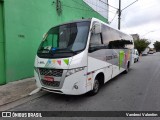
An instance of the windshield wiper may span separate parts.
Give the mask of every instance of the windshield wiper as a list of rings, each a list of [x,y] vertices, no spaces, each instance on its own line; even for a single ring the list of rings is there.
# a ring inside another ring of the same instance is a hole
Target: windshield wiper
[[[47,49],[41,48],[43,49],[37,50],[40,51],[49,51],[51,50]]]
[[[73,54],[77,54],[78,53],[74,51],[69,49],[66,49],[67,51],[73,53]]]
[[[43,51],[49,52],[51,50],[44,48],[42,48],[38,50],[38,53],[43,53]]]
[[[78,53],[74,51],[69,49],[58,49],[53,52],[57,51],[61,53],[70,53],[68,52],[75,54],[76,54]]]

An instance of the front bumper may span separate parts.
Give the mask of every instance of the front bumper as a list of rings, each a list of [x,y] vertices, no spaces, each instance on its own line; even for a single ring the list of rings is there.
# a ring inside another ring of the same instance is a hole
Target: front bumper
[[[67,77],[65,77],[67,72],[67,70],[63,70],[63,73],[61,77],[59,77],[59,79],[60,85],[58,86],[47,85],[42,82],[41,75],[40,76],[39,71],[35,70],[34,73],[36,81],[36,85],[43,90],[50,92],[61,94],[74,95],[79,95],[83,94],[87,92],[86,79],[85,73],[86,69],[84,69],[84,70],[71,75]],[[82,77],[79,77],[80,76]]]

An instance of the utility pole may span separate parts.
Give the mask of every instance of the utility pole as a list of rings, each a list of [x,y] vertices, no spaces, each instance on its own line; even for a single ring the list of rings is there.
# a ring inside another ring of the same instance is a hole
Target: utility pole
[[[136,0],[127,6],[125,8],[121,9],[121,0],[119,0],[119,8],[117,8],[113,6],[108,3],[108,0],[107,1],[107,3],[106,3],[101,0],[98,0],[105,4],[109,7],[109,6],[117,10],[118,10],[118,28],[120,31],[121,25],[121,14],[123,10],[127,8],[133,4],[139,0]]]
[[[107,23],[109,23],[108,19],[109,21],[109,5],[108,0],[107,1],[107,20],[108,18]]]
[[[120,31],[121,25],[121,14],[123,10],[124,10],[139,0],[136,0],[121,10],[121,0],[119,0],[119,4],[118,15],[118,28]]]
[[[118,28],[120,31],[121,25],[121,0],[119,0],[119,4],[118,15]]]

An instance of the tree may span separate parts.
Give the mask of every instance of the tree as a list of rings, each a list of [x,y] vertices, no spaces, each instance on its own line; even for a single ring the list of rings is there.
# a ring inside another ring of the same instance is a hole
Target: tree
[[[137,49],[140,54],[147,48],[150,43],[147,39],[139,39],[134,41],[135,49]]]
[[[156,41],[153,45],[155,46],[153,47],[157,50],[155,51],[160,51],[160,42],[158,41]]]

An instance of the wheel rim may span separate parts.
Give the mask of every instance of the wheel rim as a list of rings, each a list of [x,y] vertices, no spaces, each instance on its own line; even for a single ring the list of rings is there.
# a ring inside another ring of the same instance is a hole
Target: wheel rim
[[[98,92],[99,88],[99,84],[98,80],[95,80],[94,87],[94,91],[95,93]]]

